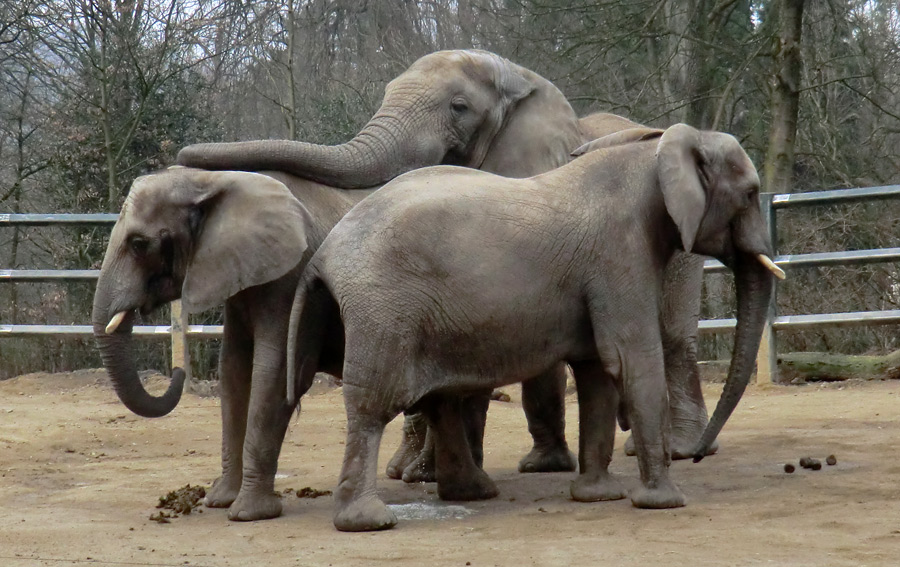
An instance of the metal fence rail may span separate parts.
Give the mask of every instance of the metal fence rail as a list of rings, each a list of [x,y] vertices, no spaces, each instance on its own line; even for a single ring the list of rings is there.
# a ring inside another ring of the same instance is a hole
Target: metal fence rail
[[[900,310],[792,315],[778,315],[773,301],[758,359],[758,381],[771,381],[775,373],[775,331],[840,326],[864,326],[900,323]],[[801,206],[844,204],[900,197],[900,185],[833,190],[791,194],[761,194],[761,205],[775,244],[776,211]],[[222,325],[187,325],[178,301],[172,303],[172,326],[135,326],[134,336],[151,339],[173,338],[173,365],[188,367],[186,338],[217,338],[222,336]],[[863,264],[900,261],[900,248],[874,249],[775,256],[774,262],[786,271],[811,267]],[[0,226],[112,226],[118,218],[118,214],[0,214]],[[0,282],[18,283],[92,281],[98,278],[100,270],[22,270],[0,269]],[[0,337],[89,337],[94,334],[91,325],[0,325]],[[736,319],[701,320],[699,327],[700,333],[707,334],[733,331]],[[706,273],[724,272],[728,269],[716,260],[708,260],[703,267]]]

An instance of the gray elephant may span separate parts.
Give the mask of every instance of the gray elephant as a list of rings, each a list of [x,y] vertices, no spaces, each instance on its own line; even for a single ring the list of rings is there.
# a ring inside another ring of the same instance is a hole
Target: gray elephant
[[[703,257],[677,250],[666,269],[662,298],[661,321],[670,413],[669,440],[673,460],[689,458],[708,422],[708,416],[701,389],[697,359],[699,321],[703,272]],[[556,368],[557,380],[539,379],[522,383],[522,402],[535,446],[518,464],[519,472],[575,471],[574,461],[565,450],[563,397],[564,393],[564,369]],[[386,466],[387,476],[411,483],[435,480],[433,436],[428,434],[427,417],[423,414],[413,414],[405,419],[400,447]],[[598,112],[579,119],[579,129],[583,138],[593,140],[618,132],[644,126],[624,117],[608,113]],[[467,416],[474,458],[479,464],[483,455],[479,435],[484,429],[484,416],[487,398],[472,397],[474,406]],[[635,456],[633,440],[630,436],[625,445],[626,454]],[[707,454],[714,454],[718,449],[718,443],[714,441],[707,450]],[[623,420],[623,427],[628,428],[627,420]]]
[[[717,257],[736,272],[738,315],[733,361],[719,406],[693,453],[701,459],[738,402],[751,373],[773,287],[771,246],[759,208],[759,177],[747,155],[732,136],[675,125],[663,133],[646,129],[629,130],[592,144],[593,151],[557,170],[525,180],[513,180],[481,172],[443,166],[415,171],[398,178],[355,207],[331,232],[309,263],[298,288],[289,334],[288,381],[303,390],[319,368],[341,375],[348,422],[344,463],[335,494],[334,524],[339,530],[356,531],[390,528],[397,520],[376,494],[377,455],[384,427],[398,412],[413,408],[424,411],[435,430],[438,491],[443,499],[462,500],[494,497],[498,488],[472,459],[459,401],[460,394],[481,391],[536,376],[566,360],[573,366],[580,403],[579,475],[570,489],[575,500],[598,501],[625,497],[621,484],[606,470],[612,454],[616,414],[622,397],[633,432],[642,485],[630,495],[634,506],[648,508],[682,507],[685,497],[669,477],[668,408],[659,310],[665,267],[676,249]]]
[[[281,501],[272,495],[277,460],[292,405],[285,403],[284,353],[289,305],[305,262],[331,227],[370,191],[351,191],[335,187],[374,186],[411,168],[445,162],[485,167],[509,175],[526,175],[549,170],[568,161],[570,149],[581,142],[578,119],[560,91],[545,79],[493,54],[477,51],[437,52],[422,58],[388,86],[382,108],[357,137],[343,146],[327,147],[285,142],[259,142],[189,146],[178,155],[180,164],[211,167],[296,169],[331,186],[285,173],[269,172],[267,177],[176,169],[138,179],[110,239],[95,296],[93,321],[98,347],[121,401],[136,414],[152,417],[166,415],[179,403],[184,372],[176,369],[167,392],[158,398],[147,394],[138,378],[131,349],[131,328],[136,310],[145,313],[181,296],[193,311],[225,300],[225,329],[220,366],[223,426],[222,474],[207,495],[206,504],[215,507],[230,506],[229,518],[240,520],[271,518],[281,514]],[[561,433],[554,439],[556,452],[570,454]],[[555,383],[558,375],[550,370],[542,379]],[[561,399],[545,407],[561,406]]]

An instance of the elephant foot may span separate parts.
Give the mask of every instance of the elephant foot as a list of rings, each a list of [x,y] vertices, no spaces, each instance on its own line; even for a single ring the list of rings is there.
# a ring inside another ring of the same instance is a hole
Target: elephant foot
[[[406,483],[432,482],[436,482],[436,477],[434,455],[433,451],[422,451],[417,456],[402,472],[402,480]]]
[[[635,489],[631,494],[631,499],[634,507],[646,509],[662,509],[682,507],[686,505],[686,498],[679,488],[668,479],[657,487],[651,488],[642,485]]]
[[[693,450],[702,433],[702,430],[697,434],[673,436],[670,440],[671,454],[671,458],[674,460],[692,459],[694,457]],[[627,456],[635,456],[636,454],[633,437],[629,437],[626,442],[624,447],[624,451]],[[714,441],[707,452],[705,456],[709,456],[715,454],[718,450],[719,446],[718,441]]]
[[[230,507],[228,514],[228,518],[233,521],[252,521],[275,518],[281,515],[282,511],[282,505],[281,498],[272,492],[265,495],[247,495],[242,492]]]
[[[207,492],[203,501],[205,506],[211,508],[229,508],[237,498],[240,491],[241,482],[240,478],[235,482],[229,481],[223,476],[214,481],[213,485]]]
[[[365,498],[361,498],[337,509],[334,514],[333,521],[335,528],[340,531],[354,532],[383,530],[393,528],[397,522],[396,516],[378,497],[372,496]]]
[[[424,444],[420,438],[404,436],[401,445],[397,450],[390,460],[386,468],[386,475],[392,479],[401,479],[408,468],[415,463],[423,448]]]
[[[624,499],[627,495],[627,491],[616,476],[604,471],[602,474],[591,475],[581,474],[573,481],[570,488],[570,492],[573,500],[580,502],[587,502],[610,501]]]
[[[449,501],[469,501],[484,500],[495,498],[499,493],[497,486],[489,476],[482,469],[477,469],[473,475],[457,476],[450,481],[438,482],[438,495],[442,500]]]
[[[577,460],[574,454],[570,451],[565,443],[554,446],[549,449],[543,449],[535,447],[524,457],[520,461],[518,465],[519,472],[524,473],[557,472],[568,472],[575,471],[577,467]]]

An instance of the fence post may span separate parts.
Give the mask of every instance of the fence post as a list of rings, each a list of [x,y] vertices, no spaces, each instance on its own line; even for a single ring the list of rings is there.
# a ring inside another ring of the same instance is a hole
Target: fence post
[[[188,325],[188,321],[187,314],[183,312],[181,300],[175,300],[170,303],[171,331],[172,367],[181,367],[184,371],[186,375],[185,386],[190,386],[192,378],[191,373],[190,355],[188,349],[186,332]]]
[[[770,384],[778,382],[776,339],[773,324],[777,314],[777,284],[776,284],[768,310],[757,357],[757,384]],[[773,260],[777,253],[777,230],[775,212],[773,205],[773,193],[760,193],[762,213],[769,232],[773,247]]]

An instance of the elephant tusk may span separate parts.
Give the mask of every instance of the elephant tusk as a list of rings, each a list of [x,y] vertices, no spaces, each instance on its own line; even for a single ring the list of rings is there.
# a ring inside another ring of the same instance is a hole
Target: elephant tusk
[[[113,334],[122,322],[129,311],[122,311],[114,315],[105,329],[106,334]]]
[[[771,272],[780,280],[785,280],[786,276],[785,272],[779,267],[775,264],[771,258],[764,254],[758,254],[757,259]]]

